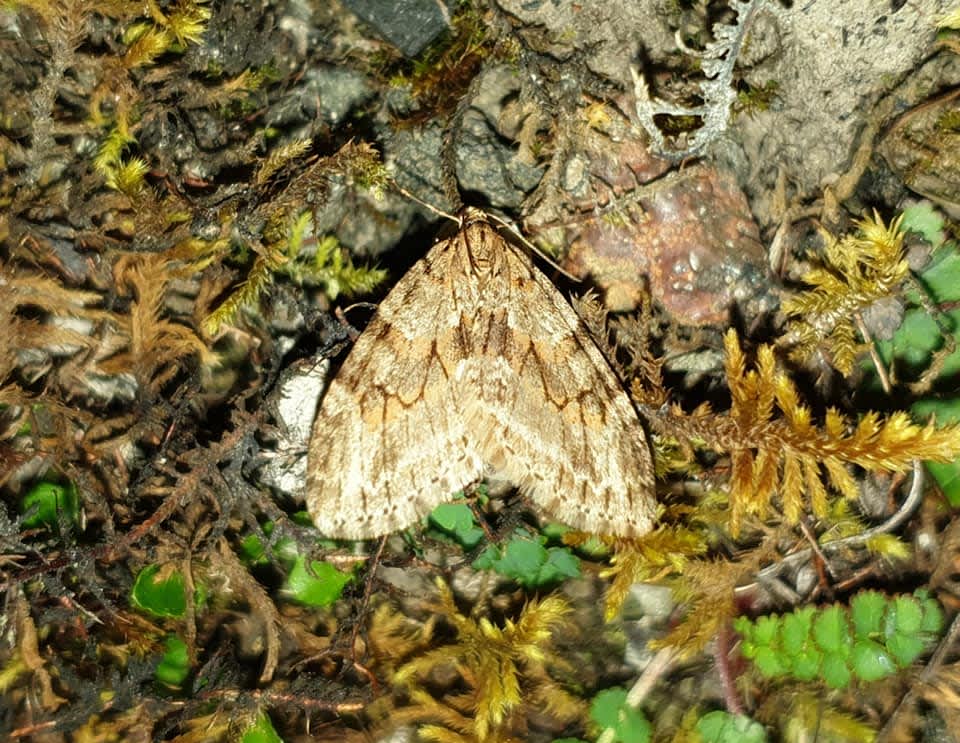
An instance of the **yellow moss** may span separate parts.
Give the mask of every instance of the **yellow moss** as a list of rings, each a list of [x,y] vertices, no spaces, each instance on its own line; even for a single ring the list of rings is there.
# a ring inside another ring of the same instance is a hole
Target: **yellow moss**
[[[763,346],[758,350],[756,368],[748,371],[735,331],[726,333],[726,374],[733,404],[725,423],[718,421],[715,427],[723,448],[730,452],[732,469],[729,484],[731,496],[730,532],[736,535],[745,516],[766,517],[773,497],[779,494],[787,522],[795,522],[808,506],[817,516],[826,516],[828,497],[826,485],[850,500],[858,495],[858,488],[847,468],[851,463],[871,471],[890,472],[908,470],[914,459],[948,462],[960,456],[960,425],[939,427],[915,424],[906,412],[896,412],[885,418],[875,412],[866,412],[855,425],[834,409],[828,410],[822,428],[812,424],[810,409],[801,404],[795,385],[788,376],[776,370],[771,347]]]
[[[450,589],[439,578],[437,584],[440,592],[441,612],[457,631],[457,641],[414,658],[401,666],[393,677],[396,684],[408,684],[425,677],[437,666],[452,666],[458,670],[471,690],[472,730],[478,740],[487,741],[499,737],[499,729],[511,712],[521,704],[521,683],[528,665],[538,666],[544,662],[552,633],[563,621],[570,609],[565,601],[555,595],[531,601],[524,607],[516,621],[506,620],[502,626],[495,625],[485,617],[475,620],[460,613],[457,609]],[[430,708],[436,705],[436,700],[428,696],[420,700]],[[431,729],[432,739],[439,740],[439,729]]]
[[[845,375],[851,373],[858,352],[856,320],[859,313],[878,300],[893,295],[908,276],[909,268],[903,252],[903,233],[900,228],[902,216],[888,226],[876,214],[858,223],[859,233],[838,240],[829,235],[824,252],[823,265],[808,272],[801,278],[810,288],[783,301],[782,309],[789,319],[788,331],[794,342],[793,357],[804,361],[824,345],[830,353],[832,365]]]
[[[125,160],[120,160],[115,167],[109,170],[106,175],[106,184],[111,188],[131,196],[139,192],[144,186],[144,177],[149,169],[145,161],[139,157],[135,157]]]

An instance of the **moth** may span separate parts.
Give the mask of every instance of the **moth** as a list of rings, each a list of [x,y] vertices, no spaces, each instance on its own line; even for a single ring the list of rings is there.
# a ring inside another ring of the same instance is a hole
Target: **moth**
[[[355,343],[322,400],[309,441],[305,501],[316,527],[327,536],[348,539],[372,538],[411,526],[443,501],[486,475],[509,480],[547,516],[586,532],[635,537],[649,532],[655,520],[654,469],[644,429],[621,383],[574,310],[524,251],[506,241],[479,210],[467,209],[457,235],[437,243],[395,284]]]

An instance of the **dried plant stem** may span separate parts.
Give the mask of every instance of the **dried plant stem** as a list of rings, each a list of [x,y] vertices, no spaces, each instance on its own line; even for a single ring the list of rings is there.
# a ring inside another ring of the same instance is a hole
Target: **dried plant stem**
[[[916,683],[912,684],[906,693],[901,699],[875,739],[875,743],[886,743],[893,740],[899,739],[896,735],[896,729],[899,716],[909,710],[915,703],[918,691],[923,685],[930,682],[943,664],[960,637],[960,613],[953,620],[949,629],[938,645],[930,660],[918,678]]]
[[[922,463],[918,460],[913,461],[913,477],[908,495],[896,512],[884,522],[859,534],[825,543],[820,548],[826,553],[863,545],[878,535],[894,531],[907,521],[919,505],[922,499],[924,479]],[[741,593],[752,591],[759,582],[776,576],[782,571],[808,561],[813,555],[813,550],[808,548],[787,555],[778,562],[763,569],[757,575],[757,579],[753,583],[737,587],[734,591]]]
[[[358,613],[355,625],[351,633],[350,644],[350,651],[352,660],[356,663],[356,644],[361,625],[365,614],[369,605],[377,570],[380,564],[383,552],[385,548],[387,540],[386,536],[380,538],[377,549],[370,562],[368,568],[368,575],[365,585],[363,598]]]
[[[892,386],[890,377],[884,364],[877,351],[875,343],[869,330],[866,325],[860,312],[855,312],[855,319],[859,332],[866,342],[871,359],[874,365],[884,391],[888,396],[892,394]]]
[[[725,621],[719,627],[713,653],[715,665],[723,693],[726,708],[731,714],[740,715],[744,713],[743,705],[735,687],[735,681],[729,662],[731,629],[729,621]]]
[[[345,714],[361,712],[370,702],[331,702],[303,694],[287,693],[265,690],[241,691],[233,689],[221,689],[199,694],[197,699],[201,701],[210,700],[222,700],[227,703],[236,702],[242,699],[248,700],[254,704],[262,704],[266,706],[283,705],[290,705],[309,711],[328,711],[340,714]],[[188,700],[181,704],[194,703]]]
[[[828,576],[832,578],[835,574],[826,556],[820,548],[815,533],[809,524],[806,518],[802,518],[799,523],[799,527],[810,547],[816,559],[814,563],[820,584],[824,588],[828,588],[829,585]]]
[[[663,648],[653,657],[628,693],[625,704],[634,709],[638,708],[656,684],[668,671],[679,654],[674,648]],[[608,728],[597,738],[597,743],[612,743],[616,734],[614,728]]]

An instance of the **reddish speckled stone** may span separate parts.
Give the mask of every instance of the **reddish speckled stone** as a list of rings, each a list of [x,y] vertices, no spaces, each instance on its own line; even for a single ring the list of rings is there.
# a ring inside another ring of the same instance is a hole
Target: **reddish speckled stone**
[[[732,304],[748,299],[761,289],[766,270],[766,255],[744,196],[732,179],[708,167],[698,167],[660,181],[656,189],[638,199],[639,217],[610,224],[609,220],[593,218],[570,235],[570,247],[565,267],[579,277],[589,276],[605,293],[606,306],[615,311],[632,311],[641,296],[645,276],[654,297],[681,323],[701,325],[726,322]]]
[[[565,269],[603,289],[606,306],[613,311],[633,311],[649,283],[652,296],[680,323],[696,325],[727,323],[732,305],[739,305],[747,317],[769,308],[766,253],[746,198],[732,177],[704,164],[670,172],[671,164],[650,154],[638,129],[623,112],[630,110],[625,104],[617,108],[592,104],[581,111],[585,123],[570,129],[571,142],[565,144],[566,158],[550,166],[558,172],[548,173],[535,208],[524,224],[531,237],[567,253]]]

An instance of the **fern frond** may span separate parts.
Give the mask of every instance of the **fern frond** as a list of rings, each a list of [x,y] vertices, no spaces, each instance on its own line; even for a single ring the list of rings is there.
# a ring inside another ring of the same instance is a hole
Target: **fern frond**
[[[909,266],[903,251],[902,216],[885,226],[878,214],[858,222],[858,234],[845,236],[840,240],[830,237],[824,251],[824,265],[805,274],[802,280],[811,288],[784,300],[782,310],[790,318],[788,339],[795,345],[791,356],[803,361],[824,344],[830,352],[832,365],[845,375],[851,373],[859,349],[857,343],[856,316],[874,302],[892,295],[908,276]]]

